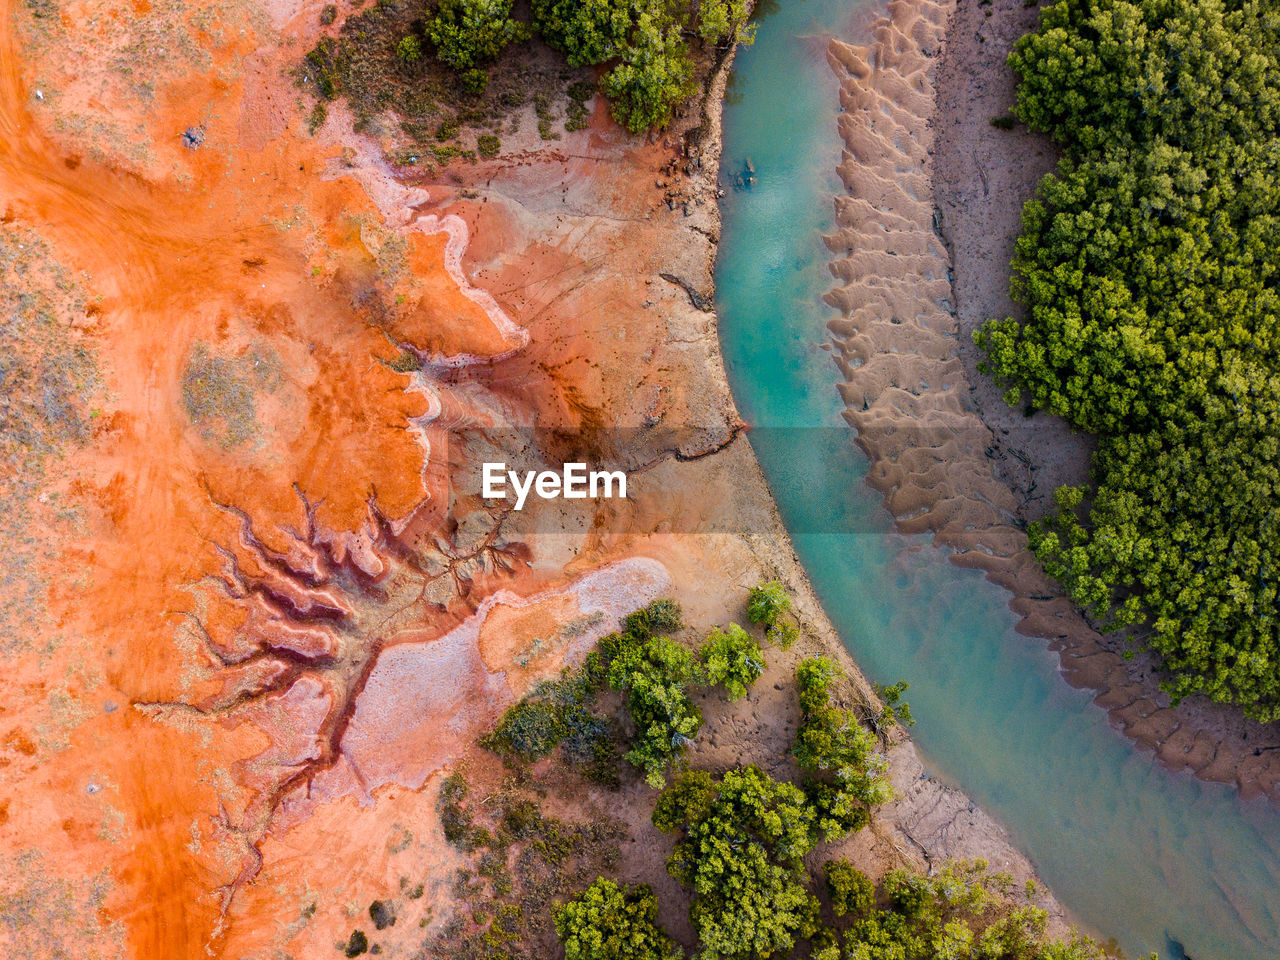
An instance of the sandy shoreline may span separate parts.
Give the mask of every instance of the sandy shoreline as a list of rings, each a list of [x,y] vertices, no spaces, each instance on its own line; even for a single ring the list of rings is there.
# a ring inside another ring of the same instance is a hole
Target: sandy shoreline
[[[848,419],[873,465],[868,476],[904,532],[932,532],[958,565],[981,568],[992,581],[1010,590],[1021,633],[1050,640],[1069,683],[1097,691],[1096,701],[1125,734],[1173,770],[1189,769],[1202,779],[1235,785],[1246,798],[1264,794],[1280,801],[1280,725],[1246,722],[1237,711],[1195,697],[1171,708],[1151,657],[1122,658],[1119,640],[1100,636],[1048,579],[1026,547],[1025,524],[1047,512],[1057,485],[1087,481],[1089,441],[1043,413],[1027,419],[1004,403],[999,390],[975,369],[979,358],[970,333],[987,318],[1009,315],[1008,264],[1023,202],[1056,160],[1051,144],[1023,129],[1001,131],[989,123],[1013,104],[1013,77],[1003,63],[1014,40],[1035,25],[1039,11],[1016,0],[996,0],[989,4],[894,0],[868,49],[833,43],[829,55],[842,84],[840,130],[847,151],[840,172],[849,193],[836,199],[838,231],[828,239],[838,284],[826,298],[845,315],[830,324],[843,377],[840,387]]]

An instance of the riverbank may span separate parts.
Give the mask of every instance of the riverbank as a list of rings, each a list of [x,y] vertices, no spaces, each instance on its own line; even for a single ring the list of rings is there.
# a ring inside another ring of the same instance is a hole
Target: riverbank
[[[1009,592],[1021,634],[1049,639],[1070,684],[1091,689],[1117,728],[1172,770],[1188,769],[1203,780],[1233,784],[1246,799],[1263,794],[1280,800],[1280,726],[1247,722],[1234,710],[1193,697],[1174,707],[1159,689],[1159,672],[1151,656],[1124,659],[1121,640],[1099,635],[1044,574],[1026,547],[1025,525],[1046,513],[1058,485],[1088,481],[1089,441],[1044,413],[1028,418],[1004,404],[1000,391],[975,368],[980,358],[970,335],[987,318],[1017,314],[1008,296],[1008,267],[1022,203],[1056,160],[1051,144],[1023,129],[1003,130],[990,124],[1013,104],[1013,78],[1004,61],[1014,41],[1034,26],[1039,12],[1014,0],[950,4],[897,0],[869,49],[832,45],[831,58],[842,84],[841,134],[849,155],[840,170],[849,194],[836,200],[839,229],[828,241],[839,285],[827,297],[845,316],[832,324],[847,416],[873,466],[869,477],[904,532],[931,532],[958,565],[976,567]]]
[[[644,429],[627,434],[627,460],[675,479],[653,478],[662,488],[681,491],[678,498],[640,506],[625,525],[613,519],[606,528],[674,530],[654,536],[603,536],[566,565],[576,570],[616,551],[658,559],[672,575],[671,594],[682,603],[694,634],[731,620],[743,621],[742,591],[763,579],[779,579],[793,597],[804,634],[790,651],[769,650],[769,667],[753,693],[737,704],[709,698],[701,702],[711,736],[692,747],[692,762],[714,768],[755,761],[772,770],[783,768],[799,717],[787,686],[798,660],[818,653],[834,658],[848,673],[845,702],[875,702],[875,696],[820,606],[787,534],[752,449],[742,436],[716,335],[713,274],[721,228],[717,194],[731,187],[733,171],[721,171],[721,108],[732,57],[718,68],[697,108],[661,136],[663,151],[614,153],[609,168],[596,167],[588,185],[571,179],[498,177],[486,183],[486,191],[456,209],[473,227],[467,272],[502,301],[530,271],[507,249],[490,251],[483,239],[511,234],[495,223],[495,204],[516,203],[526,226],[545,214],[541,245],[561,250],[574,237],[591,234],[591,244],[574,248],[574,271],[544,262],[538,275],[555,274],[554,286],[539,292],[538,303],[554,304],[554,321],[577,350],[586,348],[594,360],[593,380],[574,390],[599,402],[604,422],[634,426],[639,412],[659,430],[675,425],[680,449],[651,449]],[[897,799],[876,811],[871,828],[828,852],[885,870],[899,864],[928,870],[952,858],[982,858],[1023,884],[1037,875],[1003,828],[959,790],[927,775],[909,738],[896,730],[890,752]],[[635,785],[620,815],[615,796],[593,788],[583,799],[583,810],[623,816],[636,842],[624,848],[620,871],[626,879],[650,883],[659,894],[661,920],[676,936],[688,935],[681,891],[664,869],[670,839],[655,833],[643,816],[646,787]],[[1068,918],[1042,883],[1035,902],[1049,911],[1054,931],[1065,930]],[[662,192],[677,189],[684,200],[674,205],[647,190],[650,176]],[[561,219],[566,189],[573,214],[595,218],[590,231],[574,218]],[[636,169],[635,156],[656,156],[648,170]],[[602,293],[612,309],[606,318],[595,309]],[[615,327],[628,331],[620,346],[610,331]],[[525,312],[532,305],[512,302],[511,309]],[[592,349],[603,340],[611,349]]]

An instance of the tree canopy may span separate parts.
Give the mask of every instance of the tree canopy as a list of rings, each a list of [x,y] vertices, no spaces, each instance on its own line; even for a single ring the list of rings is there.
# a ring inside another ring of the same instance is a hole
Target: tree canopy
[[[819,903],[808,888],[804,857],[816,844],[815,816],[803,791],[791,783],[776,780],[754,766],[727,771],[718,781],[705,771],[687,772],[659,797],[652,820],[659,829],[680,834],[667,866],[671,875],[693,889],[695,896],[689,915],[699,938],[699,958],[763,958],[789,949],[816,930]]]
[[[803,660],[797,668],[798,697],[803,717],[792,751],[799,765],[807,774],[805,789],[817,815],[817,824],[826,840],[835,840],[860,829],[869,822],[871,809],[889,799],[891,791],[887,778],[888,762],[877,748],[876,737],[859,723],[851,711],[832,705],[829,689],[838,672],[833,663],[824,656]]]
[[[648,885],[620,886],[610,879],[600,878],[578,897],[556,908],[553,914],[556,930],[565,949],[565,960],[682,960],[684,954],[656,923],[657,902]]]
[[[665,784],[665,771],[668,764],[682,755],[703,724],[702,713],[689,697],[686,687],[699,679],[698,666],[692,650],[667,637],[650,637],[623,644],[609,667],[608,680],[613,689],[627,692],[629,713],[636,730],[626,758],[645,772],[646,779],[654,788]]]
[[[621,56],[633,25],[632,11],[634,5],[626,0],[532,0],[533,21],[542,37],[549,45],[565,54],[570,65],[578,67],[598,64]]]
[[[765,666],[764,655],[757,641],[738,624],[730,624],[727,630],[713,629],[700,651],[703,662],[703,669],[706,682],[712,685],[724,685],[729,699],[734,700],[744,697],[749,688],[761,675]]]
[[[827,864],[826,871],[837,917],[850,916],[840,927],[824,929],[815,940],[814,960],[1106,960],[1106,953],[1097,943],[1076,935],[1055,942],[1046,937],[1047,913],[1029,904],[1017,905],[1012,896],[1012,880],[1006,875],[990,875],[982,861],[949,863],[930,877],[899,869],[886,874],[878,889],[863,875],[841,860]],[[848,900],[837,900],[837,890],[850,893]]]
[[[440,0],[429,26],[429,35],[440,59],[457,70],[466,71],[493,60],[510,44],[524,40],[529,34],[528,26],[511,18],[513,0]]]
[[[1280,118],[1280,21],[1268,3],[1215,0],[1061,0],[1044,9],[1038,29],[1018,42],[1009,61],[1020,78],[1016,116],[1061,143],[1063,160],[1025,207],[1014,259],[1014,293],[1026,307],[1026,320],[989,321],[975,338],[986,351],[985,368],[1010,388],[1006,399],[1048,411],[1097,436],[1092,487],[1058,490],[1058,513],[1031,527],[1029,541],[1049,572],[1107,629],[1127,629],[1133,643],[1156,651],[1171,674],[1165,686],[1175,699],[1196,693],[1240,705],[1259,721],[1280,718],[1280,499],[1280,246],[1273,242],[1280,219],[1280,152],[1275,148]]]

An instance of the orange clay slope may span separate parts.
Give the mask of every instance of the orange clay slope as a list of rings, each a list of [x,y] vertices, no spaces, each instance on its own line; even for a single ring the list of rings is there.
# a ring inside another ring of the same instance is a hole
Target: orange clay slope
[[[511,352],[523,338],[492,302],[459,285],[457,240],[437,221],[388,223],[353,176],[331,176],[332,156],[298,137],[277,137],[262,149],[185,149],[176,135],[192,116],[208,116],[208,138],[235,141],[243,78],[227,79],[256,38],[247,12],[240,42],[217,45],[207,71],[159,90],[149,111],[135,117],[154,155],[132,171],[53,132],[31,79],[57,69],[48,59],[29,64],[21,3],[0,6],[0,212],[14,249],[41,247],[63,270],[64,288],[49,293],[94,361],[99,388],[93,408],[79,412],[87,430],[48,471],[48,484],[7,535],[42,541],[47,560],[36,573],[46,619],[17,618],[1,716],[7,741],[3,809],[4,849],[14,852],[14,900],[35,903],[32,928],[6,926],[0,954],[79,934],[76,955],[112,955],[106,943],[123,938],[134,957],[169,958],[203,955],[234,883],[257,868],[252,844],[277,800],[332,763],[334,738],[381,646],[394,641],[388,598],[425,609],[415,626],[441,633],[444,603],[413,595],[451,566],[443,540],[438,571],[404,561],[394,546],[436,520],[424,458],[436,415],[449,404],[398,360],[408,347],[440,362],[472,362]],[[289,718],[298,754],[254,781],[271,720],[217,730],[187,721],[186,714],[227,712],[270,691],[309,701],[309,711]],[[59,30],[92,34],[95,18],[119,18],[107,4],[64,6]],[[186,705],[156,722],[152,701]],[[16,263],[6,283],[24,283],[25,264]],[[85,61],[78,84],[100,68]]]

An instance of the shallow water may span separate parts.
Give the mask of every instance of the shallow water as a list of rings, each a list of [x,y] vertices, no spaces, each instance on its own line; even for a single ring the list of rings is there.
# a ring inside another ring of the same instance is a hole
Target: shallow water
[[[1233,791],[1167,772],[1112,729],[1088,693],[1067,687],[1043,641],[1018,636],[1005,594],[975,572],[957,568],[925,538],[898,537],[875,492],[862,481],[867,465],[840,417],[836,369],[822,348],[831,311],[819,298],[831,285],[822,233],[830,228],[832,196],[843,189],[833,170],[839,160],[836,83],[825,59],[827,35],[866,43],[869,19],[866,0],[791,0],[766,13],[754,46],[740,52],[725,114],[724,169],[731,178],[750,159],[757,173],[754,187],[726,195],[717,280],[722,345],[739,408],[756,429],[750,436],[798,551],[826,609],[862,669],[876,682],[910,681],[907,697],[919,724],[912,731],[932,773],[959,785],[1005,824],[1073,915],[1095,935],[1115,938],[1126,953],[1177,956],[1176,940],[1194,960],[1269,960],[1280,955],[1280,814],[1264,802],[1244,804]]]

